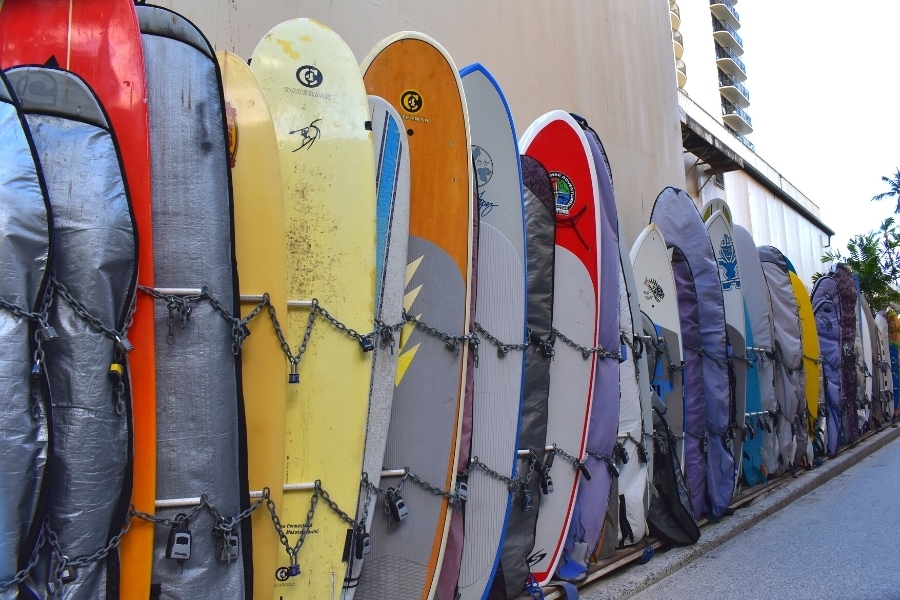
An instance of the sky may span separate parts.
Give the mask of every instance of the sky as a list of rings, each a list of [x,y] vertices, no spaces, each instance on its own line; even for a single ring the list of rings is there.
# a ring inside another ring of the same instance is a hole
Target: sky
[[[822,220],[836,232],[831,245],[846,255],[846,243],[852,236],[877,229],[884,218],[892,216],[896,200],[870,201],[871,197],[888,189],[881,176],[892,176],[900,165],[900,37],[896,36],[900,20],[900,0],[870,0],[866,3],[814,2],[795,0],[744,0],[734,6],[740,15],[747,79],[745,84],[750,93],[749,113],[755,131],[747,138],[754,143],[757,153],[820,207]]]

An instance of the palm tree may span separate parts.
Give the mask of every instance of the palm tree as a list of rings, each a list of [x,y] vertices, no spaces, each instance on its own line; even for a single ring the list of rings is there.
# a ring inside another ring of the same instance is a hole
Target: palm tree
[[[896,213],[900,213],[900,169],[897,169],[896,174],[892,177],[882,176],[881,179],[889,185],[889,191],[877,195],[872,198],[872,201],[879,201],[888,198],[897,198],[897,206],[894,212]]]

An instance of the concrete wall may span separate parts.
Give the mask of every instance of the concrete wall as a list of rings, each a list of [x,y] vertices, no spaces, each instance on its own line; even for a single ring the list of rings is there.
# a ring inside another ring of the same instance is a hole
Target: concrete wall
[[[600,134],[612,167],[623,232],[629,246],[647,223],[656,195],[667,185],[684,187],[680,126],[668,4],[659,0],[569,0],[563,3],[552,0],[493,0],[489,2],[469,0],[257,0],[163,0],[157,3],[179,12],[196,24],[217,50],[230,50],[245,58],[250,56],[258,41],[274,24],[299,16],[317,18],[341,35],[360,61],[379,40],[400,30],[417,30],[432,36],[448,50],[458,67],[480,61],[494,74],[507,96],[520,135],[536,117],[555,108],[582,114]]]

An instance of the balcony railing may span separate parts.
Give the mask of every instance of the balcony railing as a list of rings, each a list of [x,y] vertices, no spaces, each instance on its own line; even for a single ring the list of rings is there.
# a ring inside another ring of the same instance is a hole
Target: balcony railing
[[[747,134],[752,132],[752,121],[748,114],[740,107],[729,101],[723,97],[721,101],[722,114],[725,119],[727,124],[742,133]]]
[[[749,104],[750,97],[749,92],[744,85],[733,76],[720,72],[718,77],[720,88],[729,87],[735,88],[745,100]]]
[[[728,21],[733,27],[738,28],[740,27],[740,19],[739,14],[734,7],[730,0],[710,0],[711,11],[719,18]]]
[[[674,0],[670,0],[669,3],[671,24],[673,29],[678,29],[680,26],[681,17],[680,19],[680,10],[677,4]]]
[[[712,16],[712,22],[714,35],[718,40],[720,36],[715,36],[716,33],[725,34],[726,41],[727,45],[731,46],[742,54],[743,52],[743,42],[740,36],[731,25],[718,19],[714,16]],[[730,36],[730,41],[727,37]]]
[[[672,30],[673,37],[673,41],[675,57],[676,59],[682,57],[684,48],[683,35],[677,30]]]
[[[752,151],[756,152],[755,151],[755,146],[746,136],[727,125],[725,125],[726,130],[727,130]]]
[[[679,59],[675,60],[676,71],[676,75],[678,88],[683,88],[686,83],[687,76],[686,73],[686,67],[685,62]]]
[[[736,54],[729,48],[727,48],[716,43],[715,48],[717,60],[723,60],[727,59],[733,61],[743,74],[746,75],[746,68],[744,64]]]

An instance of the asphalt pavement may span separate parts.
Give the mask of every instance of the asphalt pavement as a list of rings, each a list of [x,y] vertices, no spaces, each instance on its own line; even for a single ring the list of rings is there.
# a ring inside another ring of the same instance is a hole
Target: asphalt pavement
[[[700,541],[693,546],[659,551],[647,565],[633,564],[580,589],[581,600],[622,599],[649,600],[664,599],[715,600],[766,598],[813,599],[900,599],[900,446],[900,429],[888,429],[863,441],[818,468],[800,473],[798,477],[758,498],[716,523],[703,527]]]

